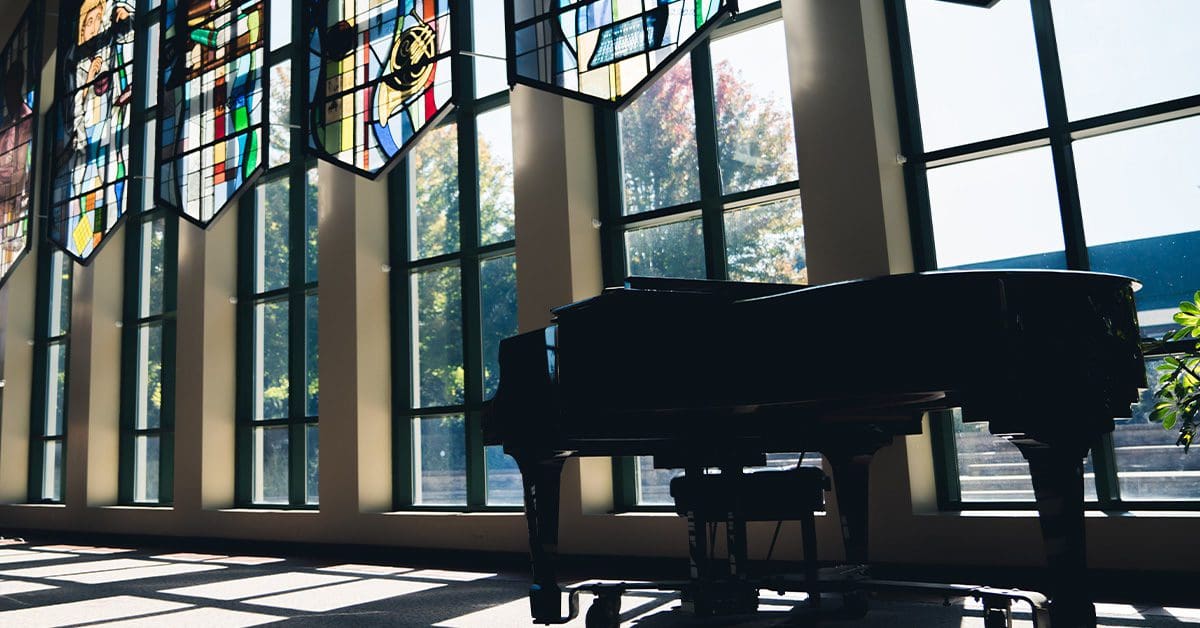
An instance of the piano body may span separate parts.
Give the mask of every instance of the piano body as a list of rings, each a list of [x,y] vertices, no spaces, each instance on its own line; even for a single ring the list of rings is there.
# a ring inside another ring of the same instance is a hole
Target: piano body
[[[635,278],[596,297],[556,309],[554,325],[502,341],[500,355],[500,386],[482,416],[486,443],[503,445],[522,470],[533,567],[530,607],[536,623],[565,622],[555,568],[561,467],[569,456],[652,455],[657,467],[684,468],[691,477],[713,467],[734,475],[769,452],[821,452],[831,467],[848,563],[867,563],[867,483],[871,455],[898,435],[920,433],[923,412],[960,407],[965,421],[989,421],[990,431],[1013,441],[1029,462],[1053,581],[1051,616],[1060,625],[1094,624],[1094,611],[1086,590],[1083,518],[1083,460],[1100,435],[1113,431],[1113,417],[1126,416],[1145,384],[1131,278],[1069,271],[957,271],[899,275],[812,287]],[[758,588],[742,572],[718,576],[740,582],[755,600]],[[704,573],[697,575],[694,555],[691,597],[704,596]],[[729,521],[731,552],[745,527]]]

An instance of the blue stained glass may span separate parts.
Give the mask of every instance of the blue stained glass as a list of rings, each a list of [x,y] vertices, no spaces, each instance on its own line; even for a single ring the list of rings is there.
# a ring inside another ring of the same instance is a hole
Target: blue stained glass
[[[14,266],[29,248],[29,210],[33,178],[32,148],[35,144],[37,116],[35,115],[38,72],[35,60],[37,56],[36,38],[37,30],[31,28],[32,13],[28,11],[0,52],[0,157],[0,285],[6,280]]]

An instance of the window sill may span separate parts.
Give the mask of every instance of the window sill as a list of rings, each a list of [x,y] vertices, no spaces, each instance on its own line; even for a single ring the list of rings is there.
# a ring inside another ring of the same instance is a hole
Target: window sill
[[[150,504],[119,504],[101,507],[102,510],[119,510],[142,511],[162,511],[169,512],[174,510],[174,507],[170,505]]]
[[[1200,510],[1167,510],[1085,510],[1085,519],[1097,519],[1138,518],[1143,519],[1166,518],[1200,519]],[[917,516],[942,516],[958,518],[1037,518],[1039,513],[1035,510],[992,509],[970,509],[957,511],[941,511],[933,513],[921,514]]]

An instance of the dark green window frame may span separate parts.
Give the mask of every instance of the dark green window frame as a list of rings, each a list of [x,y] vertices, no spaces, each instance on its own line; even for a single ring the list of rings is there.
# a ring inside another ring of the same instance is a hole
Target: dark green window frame
[[[477,99],[463,96],[475,94],[475,67],[471,56],[460,52],[453,60],[454,88],[460,102],[440,126],[457,126],[459,250],[414,261],[411,256],[410,158],[406,157],[388,176],[391,335],[393,507],[398,510],[447,511],[520,511],[520,506],[488,506],[487,501],[487,473],[481,421],[484,393],[480,263],[516,253],[514,240],[480,245],[480,202],[477,176],[479,161],[477,138],[477,117],[508,105],[507,91]],[[458,267],[460,275],[464,381],[464,404],[413,409],[411,332],[413,324],[410,279],[414,273],[443,267]],[[417,419],[460,414],[465,422],[466,505],[415,505],[415,482],[420,481],[413,464],[416,459],[412,425]],[[473,34],[471,2],[460,2],[454,9],[453,37],[458,50],[472,50]]]
[[[987,155],[998,155],[1035,145],[1048,146],[1052,154],[1068,269],[1090,271],[1089,255],[1084,235],[1083,216],[1072,145],[1073,139],[1189,116],[1200,106],[1200,94],[1074,121],[1069,118],[1050,0],[1029,0],[1048,124],[1045,128],[931,151],[924,148],[905,0],[888,0],[885,4],[902,150],[905,160],[903,165],[915,266],[917,271],[935,270],[936,263],[927,171],[931,167]],[[941,412],[929,416],[939,509],[951,511],[970,510],[1031,509],[1033,502],[964,502],[961,497],[956,446],[951,413]],[[1093,445],[1092,456],[1097,501],[1086,503],[1089,509],[1120,511],[1133,510],[1194,510],[1195,501],[1122,501],[1117,474],[1116,456],[1111,434],[1105,434]]]
[[[319,426],[319,417],[307,414],[306,324],[307,298],[317,296],[317,280],[308,281],[307,264],[309,221],[307,200],[309,171],[317,167],[316,161],[305,155],[306,141],[296,120],[306,107],[302,81],[296,71],[307,67],[301,17],[303,8],[300,0],[291,0],[291,32],[289,42],[271,51],[271,21],[268,16],[265,37],[268,43],[263,69],[267,77],[264,122],[263,160],[269,169],[252,185],[247,186],[238,200],[237,250],[236,457],[235,503],[238,507],[281,509],[317,509],[320,505],[307,498],[307,428]],[[288,309],[288,417],[264,420],[254,420],[255,312],[256,305],[286,301]],[[288,183],[288,286],[260,292],[256,290],[259,189],[283,181]],[[288,431],[288,500],[287,504],[255,502],[254,433],[258,428],[286,427]],[[290,61],[292,78],[289,98],[289,160],[270,168],[271,135],[270,104],[272,68]],[[270,11],[280,10],[279,1],[268,3]]]
[[[65,481],[70,374],[70,332],[71,302],[58,305],[65,310],[66,327],[59,333],[52,335],[50,317],[54,298],[53,289],[59,286],[53,276],[56,271],[62,273],[67,294],[71,292],[73,261],[65,254],[60,252],[46,239],[39,237],[37,241],[38,256],[33,363],[28,493],[30,503],[62,503],[65,498]],[[62,370],[64,374],[63,397],[60,402],[63,425],[58,434],[47,434],[46,424],[49,418],[48,396],[52,393],[48,367],[51,348],[62,346]],[[45,447],[52,443],[60,444],[59,460],[61,470],[56,478],[57,498],[44,492],[46,468]],[[39,234],[45,234],[46,220],[43,216],[39,221]],[[59,265],[57,270],[55,256]]]
[[[152,36],[151,25],[161,24],[162,12],[161,0],[141,0],[135,19],[135,29],[138,35],[134,68],[134,102],[140,105],[131,108],[131,171],[129,217],[125,225],[124,291],[122,337],[119,473],[119,503],[127,505],[167,505],[173,502],[176,300],[178,276],[178,220],[176,214],[153,208],[153,163],[145,148],[155,139],[150,126],[157,121],[158,105],[140,107],[159,86],[150,84],[152,69],[148,67],[151,61],[157,62],[157,55],[148,54],[159,42]],[[161,383],[160,422],[158,428],[137,428],[138,368],[142,358],[138,347],[139,333],[144,327],[161,327]],[[162,311],[141,317],[141,288],[151,279],[142,272],[142,234],[160,220],[163,226],[163,244]],[[157,501],[136,500],[136,444],[139,438],[157,437],[159,441],[159,491]]]
[[[688,203],[625,215],[619,114],[611,109],[595,109],[596,137],[601,223],[602,267],[605,287],[621,286],[627,274],[624,234],[632,228],[667,223],[693,216],[701,218],[706,279],[728,280],[724,218],[726,213],[760,202],[793,196],[800,190],[798,180],[728,194],[722,193],[716,118],[715,91],[710,43],[706,41],[696,46],[690,53],[696,120],[696,133],[699,173],[699,199]],[[618,511],[671,511],[672,507],[637,504],[637,457],[626,456],[613,459],[614,508]],[[716,30],[713,39],[780,18],[781,3],[775,2],[739,14],[735,21]]]

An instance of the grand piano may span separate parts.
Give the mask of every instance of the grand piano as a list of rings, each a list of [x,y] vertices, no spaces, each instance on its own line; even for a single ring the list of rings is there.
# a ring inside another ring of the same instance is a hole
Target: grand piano
[[[530,601],[535,623],[563,623],[578,612],[573,599],[565,615],[556,570],[560,472],[570,456],[654,455],[656,466],[682,469],[695,480],[716,468],[732,482],[769,452],[821,452],[831,468],[848,564],[867,564],[868,470],[872,455],[899,435],[919,433],[924,412],[961,407],[963,421],[988,421],[991,432],[1014,443],[1029,462],[1052,583],[1049,618],[1058,626],[1095,625],[1094,608],[1087,592],[1083,507],[1083,459],[1100,436],[1113,430],[1114,417],[1127,416],[1145,382],[1131,279],[1114,275],[1065,271],[950,271],[899,275],[812,287],[635,278],[596,297],[555,309],[554,325],[504,340],[500,349],[500,386],[482,415],[485,443],[500,444],[517,461],[523,477],[533,572]],[[733,590],[734,601],[704,603],[708,595],[729,597],[729,587],[711,588],[712,574],[698,573],[693,542],[693,570],[683,595],[711,613],[756,607],[758,583],[733,568],[715,576]],[[744,542],[744,523],[730,513],[730,552]],[[691,536],[704,535],[703,520],[692,523]],[[796,498],[780,493],[776,502]]]

